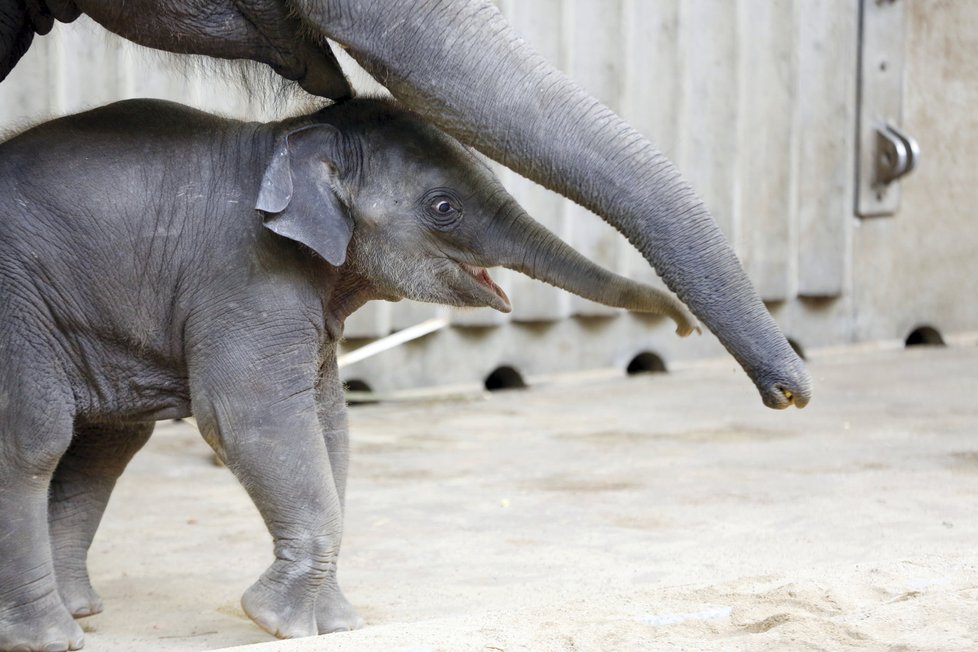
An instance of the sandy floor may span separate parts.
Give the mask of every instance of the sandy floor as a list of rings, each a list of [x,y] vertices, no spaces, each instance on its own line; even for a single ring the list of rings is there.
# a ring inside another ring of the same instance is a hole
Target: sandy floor
[[[667,375],[626,379],[595,376],[554,381],[524,392],[499,393],[484,401],[367,406],[353,410],[354,456],[340,578],[347,594],[369,622],[366,630],[248,648],[257,650],[624,650],[657,649],[792,650],[815,649],[978,650],[978,341],[946,349],[822,354],[811,363],[818,394],[807,410],[778,413],[763,409],[753,389],[730,362],[687,368]],[[92,551],[92,580],[105,600],[106,613],[86,620],[87,650],[204,650],[271,640],[240,612],[238,598],[270,561],[270,541],[255,511],[228,471],[211,465],[207,449],[188,426],[163,425],[120,482]]]

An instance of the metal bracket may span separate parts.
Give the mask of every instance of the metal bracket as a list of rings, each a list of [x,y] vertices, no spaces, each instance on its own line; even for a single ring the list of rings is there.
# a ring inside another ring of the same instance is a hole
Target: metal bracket
[[[902,119],[903,86],[904,82],[903,63],[906,0],[861,0],[860,9],[861,15],[859,78],[859,112],[857,201],[856,212],[863,217],[895,215],[899,208],[900,198],[899,179],[910,173],[918,163],[921,152],[917,141],[897,127]]]
[[[876,127],[877,143],[876,166],[874,180],[874,187],[886,186],[896,181],[914,170],[920,155],[919,146],[915,139],[904,133],[892,125],[888,124]]]

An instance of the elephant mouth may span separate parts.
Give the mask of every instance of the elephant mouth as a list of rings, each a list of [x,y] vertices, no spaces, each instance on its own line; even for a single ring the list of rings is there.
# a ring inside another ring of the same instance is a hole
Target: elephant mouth
[[[485,304],[501,312],[506,313],[511,312],[512,308],[509,298],[499,285],[495,283],[485,268],[470,265],[463,263],[458,263],[462,269],[477,285],[483,294],[487,295]]]

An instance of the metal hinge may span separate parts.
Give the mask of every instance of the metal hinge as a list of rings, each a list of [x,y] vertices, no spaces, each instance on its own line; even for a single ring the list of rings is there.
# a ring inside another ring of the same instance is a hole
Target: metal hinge
[[[863,217],[871,217],[893,215],[898,211],[900,202],[899,180],[915,169],[920,157],[920,149],[916,140],[898,127],[902,118],[904,76],[905,0],[861,0],[861,17],[859,73],[859,112],[857,200],[856,213]]]

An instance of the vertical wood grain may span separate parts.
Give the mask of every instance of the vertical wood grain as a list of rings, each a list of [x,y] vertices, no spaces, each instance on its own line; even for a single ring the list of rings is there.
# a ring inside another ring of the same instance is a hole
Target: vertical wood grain
[[[855,145],[854,141],[856,106],[855,88],[858,4],[849,0],[827,0],[817,3],[799,2],[796,27],[798,54],[798,189],[799,251],[798,294],[812,297],[831,297],[840,295],[846,287],[851,265],[851,236],[854,206]]]
[[[621,110],[624,118],[663,152],[669,158],[674,160],[677,151],[679,118],[678,109],[681,84],[681,60],[678,40],[679,0],[659,0],[655,2],[644,0],[626,0],[620,28],[624,44],[624,84]],[[663,288],[664,286],[644,256],[625,240],[621,245],[619,271],[631,278]]]
[[[680,4],[679,35],[683,64],[680,97],[680,137],[678,163],[685,176],[704,201],[731,243],[737,242],[736,217],[738,91],[738,56],[736,3],[725,0],[685,0]]]
[[[571,76],[589,92],[613,110],[620,111],[623,71],[623,43],[619,32],[622,22],[623,0],[572,0],[569,5],[568,20],[564,29],[567,46],[567,69]],[[592,261],[617,272],[622,237],[590,211],[568,202],[566,207],[573,246]],[[615,316],[621,312],[574,296],[572,303],[574,313],[587,316]]]
[[[59,24],[46,37],[35,36],[31,47],[7,77],[0,85],[0,133],[7,130],[18,130],[58,114],[58,88],[57,65],[59,46],[58,35],[64,26]]]
[[[792,273],[797,255],[797,229],[794,197],[797,163],[793,144],[797,75],[794,35],[794,3],[790,0],[739,0],[737,7],[740,50],[739,71],[739,119],[737,143],[740,223],[738,249],[749,277],[765,301],[784,301],[792,294],[794,277]]]
[[[521,1],[512,3],[508,17],[514,28],[539,52],[551,63],[559,68],[566,67],[566,58],[562,40],[563,28],[565,20],[565,0],[536,0],[532,2]],[[513,321],[553,321],[569,317],[571,313],[570,294],[517,273],[512,275]],[[519,175],[511,174],[508,178],[507,187],[529,215],[566,241],[569,239],[568,218],[565,212],[565,200],[560,196]]]

